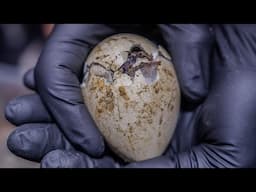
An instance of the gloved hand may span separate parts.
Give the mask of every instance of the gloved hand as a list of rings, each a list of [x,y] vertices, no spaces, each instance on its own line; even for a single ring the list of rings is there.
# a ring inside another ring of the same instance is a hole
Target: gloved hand
[[[173,60],[183,95],[181,112],[178,124],[170,146],[164,155],[150,160],[128,164],[126,167],[210,167],[253,167],[256,163],[254,148],[256,144],[254,137],[256,133],[254,116],[256,110],[253,105],[255,98],[256,90],[254,82],[253,62],[255,58],[254,37],[256,27],[249,25],[236,25],[214,26],[214,33],[217,41],[213,43],[213,38],[207,25],[160,25],[156,26],[124,25],[63,25],[57,27],[47,44],[36,67],[35,75],[30,71],[24,80],[28,86],[36,89],[40,95],[24,96],[13,101],[6,107],[6,117],[12,122],[20,126],[8,137],[8,148],[14,153],[25,158],[38,161],[42,160],[41,167],[120,167],[116,160],[111,157],[103,155],[104,147],[103,140],[83,104],[79,83],[80,84],[83,62],[91,48],[104,38],[115,33],[126,32],[131,32],[157,39],[158,42],[163,43],[172,55]],[[210,59],[215,62],[210,63]],[[149,29],[151,27],[156,30]]]

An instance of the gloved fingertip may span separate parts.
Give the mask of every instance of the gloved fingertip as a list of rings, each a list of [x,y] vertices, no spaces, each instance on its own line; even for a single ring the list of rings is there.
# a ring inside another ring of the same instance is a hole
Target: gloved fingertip
[[[87,168],[93,166],[88,164],[88,158],[84,159],[86,158],[84,156],[88,157],[85,155],[81,155],[80,153],[73,151],[69,151],[59,150],[60,149],[49,152],[42,160],[41,163],[41,168]]]
[[[80,143],[79,144],[78,148],[79,148],[84,152],[94,157],[101,157],[103,154],[105,150],[105,146],[103,137],[99,135],[98,137],[88,138],[84,139],[84,141]]]
[[[18,137],[17,130],[16,130],[14,131],[8,136],[7,141],[7,146],[10,151],[15,154],[20,154],[20,146],[22,149],[22,143],[19,136]]]
[[[30,89],[35,90],[36,88],[34,77],[34,68],[33,68],[29,70],[25,73],[25,74],[23,78],[23,81],[24,85]]]
[[[42,160],[40,165],[41,167],[42,168],[59,168],[64,166],[61,166],[62,164],[62,162],[61,162],[63,158],[64,154],[62,150],[56,150],[49,152]]]
[[[43,152],[45,146],[43,141],[47,141],[49,139],[45,129],[36,128],[33,126],[24,124],[26,125],[19,127],[8,136],[7,141],[7,146],[10,151],[16,155],[21,157],[27,159],[34,161],[40,161],[40,160],[44,154]]]
[[[30,160],[35,161],[39,161],[39,158],[38,158],[32,155],[34,154],[30,152],[30,147],[28,147],[32,145],[28,145],[27,136],[21,132],[21,134],[18,129],[17,129],[10,134],[7,139],[7,148],[14,154],[20,157]]]
[[[198,103],[205,99],[209,91],[207,87],[202,83],[200,79],[194,79],[184,83],[184,85],[181,85],[181,88],[182,92],[187,100],[192,103]]]
[[[19,121],[18,120],[16,117],[17,117],[17,113],[19,113],[19,112],[22,107],[21,105],[23,104],[16,102],[16,100],[13,100],[9,102],[5,108],[5,118],[10,122],[16,125],[17,125]]]
[[[100,159],[92,159],[94,167],[97,168],[121,168],[121,164],[116,161],[111,157],[107,156],[104,157]]]

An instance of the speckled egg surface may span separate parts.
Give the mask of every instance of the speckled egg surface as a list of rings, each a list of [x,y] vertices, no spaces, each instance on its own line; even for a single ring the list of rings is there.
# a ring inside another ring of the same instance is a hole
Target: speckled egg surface
[[[86,60],[84,70],[84,78],[81,87],[85,103],[92,117],[106,141],[113,151],[125,160],[129,162],[140,161],[156,157],[162,154],[168,146],[174,132],[176,126],[179,113],[180,103],[180,90],[176,74],[170,57],[166,50],[161,47],[154,44],[149,40],[141,36],[133,34],[118,34],[107,38],[98,44],[90,53]]]

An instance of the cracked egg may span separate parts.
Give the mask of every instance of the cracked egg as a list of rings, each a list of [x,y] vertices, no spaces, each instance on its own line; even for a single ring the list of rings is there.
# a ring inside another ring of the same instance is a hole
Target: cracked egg
[[[166,50],[147,39],[141,36],[133,34],[118,34],[109,37],[101,42],[91,51],[86,60],[84,70],[84,78],[81,87],[84,100],[87,107],[91,115],[110,148],[118,155],[126,161],[130,162],[146,160],[159,156],[165,151],[173,135],[177,122],[180,105],[180,90],[176,74],[170,57]]]

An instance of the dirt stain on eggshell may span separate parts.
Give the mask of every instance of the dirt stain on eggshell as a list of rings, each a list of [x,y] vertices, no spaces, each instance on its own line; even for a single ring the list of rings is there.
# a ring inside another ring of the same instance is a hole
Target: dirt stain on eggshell
[[[101,95],[100,99],[97,93],[97,98],[95,96],[95,99],[98,99],[97,105],[96,108],[96,116],[99,117],[102,113],[106,111],[110,113],[112,113],[114,109],[114,95],[110,86],[111,85],[106,85],[104,79],[100,78],[96,78],[96,80],[94,80],[92,84],[93,90],[99,91],[101,94]]]
[[[128,100],[129,100],[129,98],[127,94],[126,90],[124,86],[121,86],[117,89],[119,90],[119,94],[123,99]]]

